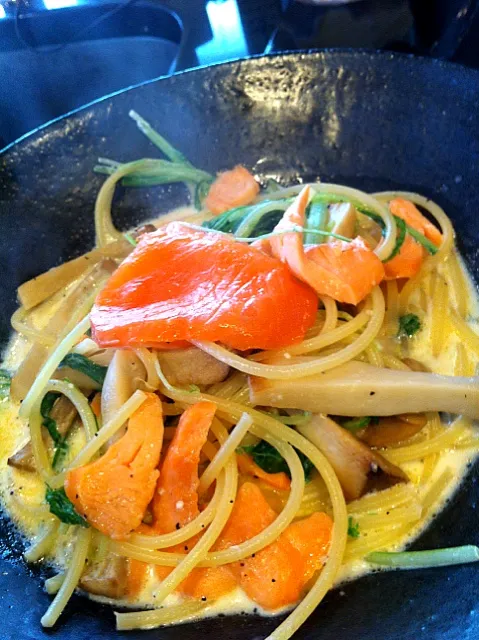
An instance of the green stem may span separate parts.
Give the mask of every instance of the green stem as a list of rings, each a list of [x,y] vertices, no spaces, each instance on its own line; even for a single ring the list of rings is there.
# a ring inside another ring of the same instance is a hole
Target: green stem
[[[140,131],[171,161],[192,166],[185,156],[181,152],[176,149],[164,138],[143,118],[139,114],[133,110],[130,110],[129,115],[136,123]]]
[[[464,546],[425,551],[403,552],[374,552],[367,555],[364,559],[371,563],[398,569],[409,569],[428,568],[461,564],[470,563],[479,561],[479,547],[471,545]]]
[[[328,207],[327,203],[321,202],[312,202],[311,204],[306,226],[307,230],[304,237],[304,244],[315,244],[315,240],[314,233],[310,232],[319,231],[324,231],[327,221]]]

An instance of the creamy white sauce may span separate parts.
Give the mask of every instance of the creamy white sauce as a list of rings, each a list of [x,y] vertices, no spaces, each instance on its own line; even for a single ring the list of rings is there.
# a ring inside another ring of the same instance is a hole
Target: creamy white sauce
[[[17,417],[18,406],[8,400],[0,403],[0,502],[28,539],[34,540],[41,532],[50,519],[48,514],[39,514],[29,509],[43,502],[44,484],[36,475],[7,466],[7,458],[28,440],[28,429],[26,423]],[[429,481],[430,485],[448,468],[452,470],[454,478],[427,519],[423,520],[393,547],[383,549],[388,551],[400,550],[422,532],[458,488],[470,462],[475,458],[474,452],[458,449],[443,452]],[[436,373],[453,375],[455,349],[459,340],[454,336],[448,348],[436,358],[432,356],[429,345],[429,335],[427,327],[409,342],[409,356],[421,361]],[[219,614],[258,613],[265,615],[276,615],[291,609],[286,608],[279,612],[267,612],[250,600],[241,589],[237,589],[213,603],[207,605],[201,617],[215,616]],[[20,336],[14,335],[3,357],[3,366],[14,371],[24,358],[29,348],[29,342]],[[62,568],[70,554],[72,542],[67,527],[63,527],[53,554],[45,559],[58,568]],[[361,560],[344,564],[337,578],[335,586],[346,583],[370,572],[372,566]],[[479,302],[476,289],[469,277],[469,326],[479,335]],[[155,592],[159,582],[150,574],[147,585],[136,604],[155,606]],[[403,466],[413,483],[421,476],[421,463],[411,463]],[[84,443],[83,433],[77,431],[71,447],[73,455]],[[176,604],[181,600],[178,595],[172,593],[163,604]],[[46,319],[40,314],[32,320],[39,329],[44,325]],[[192,212],[190,208],[182,208],[172,213],[172,218]],[[109,599],[88,594],[94,600],[111,603]],[[465,544],[473,541],[465,540]],[[201,220],[196,218],[195,223]]]

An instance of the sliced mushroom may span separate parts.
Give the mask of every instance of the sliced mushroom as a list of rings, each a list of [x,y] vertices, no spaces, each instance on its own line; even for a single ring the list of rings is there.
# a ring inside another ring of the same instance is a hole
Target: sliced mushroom
[[[329,205],[329,224],[332,232],[352,239],[355,233],[357,217],[357,212],[354,206],[351,203],[345,202]]]
[[[127,577],[127,560],[126,558],[110,554],[106,558],[99,562],[95,562],[88,565],[80,580],[80,587],[89,593],[115,599],[120,599],[124,597],[126,593]]]
[[[132,351],[126,350],[117,350],[114,355],[109,365],[102,388],[101,405],[102,418],[104,423],[110,420],[126,401],[127,401],[146,379],[146,370],[140,359]],[[120,438],[124,432],[124,428],[117,431],[112,442]]]
[[[132,245],[123,238],[102,248],[97,248],[79,257],[57,266],[22,284],[17,291],[18,297],[20,302],[27,311],[50,297],[84,274],[95,264],[106,259],[122,260],[132,251]]]
[[[77,415],[77,412],[73,404],[64,396],[60,396],[55,403],[51,411],[50,416],[56,423],[59,434],[64,436],[68,433],[74,422]],[[35,471],[36,467],[30,440],[13,454],[8,460],[8,465],[27,471]],[[45,442],[49,442],[49,436],[47,430],[43,427],[42,434]]]
[[[364,442],[373,447],[386,447],[398,444],[409,439],[421,431],[427,423],[427,417],[422,413],[417,414],[402,414],[397,416],[385,417],[379,419],[377,423],[373,424],[369,424],[366,428],[356,433],[357,437]]]
[[[287,380],[272,380],[255,377],[249,377],[250,397],[252,404],[271,406],[279,408],[292,408],[333,415],[346,416],[390,416],[405,413],[418,413],[436,411],[461,414],[474,419],[479,418],[479,377],[458,377],[419,372],[387,369],[372,366],[361,362],[353,361],[322,373],[307,377]]]
[[[230,369],[228,365],[221,362],[205,352],[193,346],[191,348],[162,351],[157,352],[158,360],[164,373],[171,384],[188,385],[188,384],[203,385],[208,385],[223,381],[227,376]]]
[[[70,290],[53,316],[44,328],[45,331],[55,336],[60,336],[66,329],[70,330],[72,321],[75,311],[87,298],[102,279],[106,279],[116,268],[116,264],[113,260],[105,259],[96,264],[81,281]],[[36,342],[32,347],[16,372],[11,383],[11,397],[19,402],[24,399],[50,352],[48,348]]]
[[[350,501],[356,499],[374,488],[385,488],[400,482],[408,481],[406,474],[398,467],[387,461],[378,453],[372,450],[366,445],[358,440],[349,432],[324,414],[315,414],[309,423],[297,426],[297,430],[317,447],[326,457],[332,466],[341,484],[346,500]]]

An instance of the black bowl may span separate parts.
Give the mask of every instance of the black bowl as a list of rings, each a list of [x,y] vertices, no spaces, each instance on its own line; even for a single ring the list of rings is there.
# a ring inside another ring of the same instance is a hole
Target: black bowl
[[[15,289],[23,281],[90,248],[94,242],[93,205],[103,178],[91,173],[97,157],[104,156],[123,161],[156,154],[155,148],[143,138],[127,115],[132,107],[148,119],[198,166],[213,172],[242,162],[262,175],[278,176],[285,183],[319,178],[372,190],[401,188],[415,190],[436,199],[452,217],[457,231],[458,243],[474,276],[478,276],[479,198],[479,75],[473,71],[437,61],[390,54],[319,52],[256,58],[188,72],[131,88],[90,105],[32,133],[6,149],[0,157],[0,276],[0,339],[5,343],[9,334],[9,318],[15,307]],[[478,571],[473,565],[448,569],[374,574],[331,592],[297,635],[309,639],[367,640],[374,637],[391,640],[479,638]],[[50,599],[21,561],[15,535],[3,524],[3,558],[0,562],[0,609],[3,613],[2,638],[43,638],[39,620]],[[452,501],[413,547],[420,549],[479,542],[475,466]],[[159,631],[130,633],[129,638],[203,638],[210,634],[233,640],[265,637],[277,625],[277,619],[234,616]],[[144,190],[120,190],[114,204],[116,223],[124,227],[185,202],[187,192],[181,186]],[[61,639],[114,637],[113,622],[109,609],[74,596],[62,618],[55,636]]]

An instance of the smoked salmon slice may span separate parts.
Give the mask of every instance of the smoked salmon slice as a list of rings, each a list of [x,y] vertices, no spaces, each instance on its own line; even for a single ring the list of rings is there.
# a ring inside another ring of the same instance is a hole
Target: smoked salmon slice
[[[65,491],[79,513],[93,526],[104,534],[116,540],[124,540],[140,525],[149,504],[152,499],[159,473],[157,467],[159,462],[164,432],[161,401],[154,393],[148,393],[145,401],[128,421],[128,429],[124,436],[109,448],[105,454],[97,460],[68,472],[65,483]]]
[[[216,215],[220,214],[230,209],[249,204],[255,199],[259,192],[260,188],[254,177],[245,167],[238,165],[234,169],[220,173],[211,186],[205,201],[205,205],[207,209]]]
[[[311,288],[296,279],[288,267],[277,260],[225,235],[194,229],[183,223],[174,222],[142,237],[138,245],[112,276],[98,297],[91,313],[92,337],[101,347],[117,347],[152,346],[178,340],[208,340],[218,342],[239,350],[281,348],[302,340],[315,319],[318,301]]]

